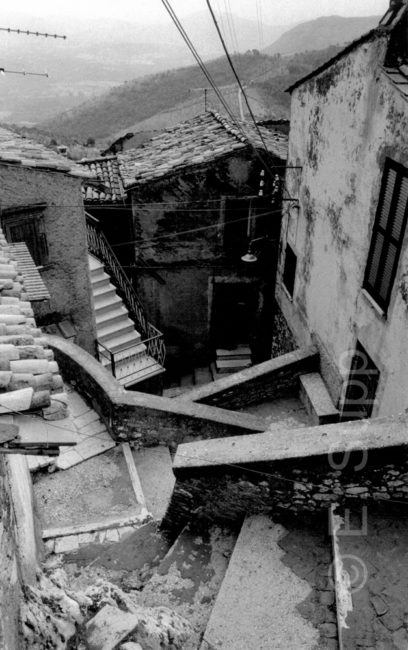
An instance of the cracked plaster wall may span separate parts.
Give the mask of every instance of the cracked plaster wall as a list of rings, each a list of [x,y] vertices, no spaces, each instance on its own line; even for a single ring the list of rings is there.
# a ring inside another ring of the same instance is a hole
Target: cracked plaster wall
[[[328,68],[293,91],[288,164],[302,166],[302,170],[287,170],[287,185],[290,195],[300,199],[300,212],[297,223],[287,215],[283,219],[281,249],[284,253],[287,240],[298,256],[294,294],[292,302],[280,285],[278,289],[278,300],[299,345],[309,344],[312,337],[321,342],[337,370],[337,377],[330,375],[326,379],[335,403],[340,398],[342,381],[347,376],[352,354],[358,338],[381,372],[381,376],[373,415],[388,415],[408,408],[408,398],[405,388],[408,381],[408,365],[403,363],[408,345],[408,231],[406,236],[392,295],[387,320],[382,316],[362,292],[362,284],[379,195],[384,163],[387,156],[408,167],[408,101],[392,83],[380,67],[387,45],[387,35],[362,44]],[[283,254],[280,263],[280,276],[283,271]]]

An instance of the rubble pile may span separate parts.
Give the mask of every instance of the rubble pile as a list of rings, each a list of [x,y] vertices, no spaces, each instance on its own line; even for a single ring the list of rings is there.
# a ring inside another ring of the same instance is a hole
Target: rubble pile
[[[80,650],[112,650],[118,648],[122,650],[182,650],[191,633],[190,624],[183,618],[166,607],[142,607],[138,605],[137,595],[126,593],[116,586],[102,579],[82,592],[75,592],[69,589],[67,576],[64,570],[58,567],[52,570],[38,573],[36,586],[25,586],[25,597],[21,607],[21,616],[25,648],[32,650],[67,650],[74,647]]]

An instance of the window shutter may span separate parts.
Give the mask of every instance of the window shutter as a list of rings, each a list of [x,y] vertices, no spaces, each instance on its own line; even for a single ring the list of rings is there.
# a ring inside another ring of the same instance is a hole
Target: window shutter
[[[388,306],[403,241],[407,218],[408,194],[408,170],[388,159],[384,173],[376,219],[373,227],[373,231],[364,280],[364,287],[385,312]]]

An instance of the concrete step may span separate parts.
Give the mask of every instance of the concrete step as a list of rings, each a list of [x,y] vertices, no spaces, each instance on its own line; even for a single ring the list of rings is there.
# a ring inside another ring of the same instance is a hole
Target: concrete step
[[[102,343],[112,351],[116,353],[123,352],[124,357],[133,352],[135,348],[142,344],[140,336],[132,326],[123,331],[123,330],[118,331],[114,329],[104,338],[99,337]]]
[[[251,349],[247,346],[238,346],[233,349],[216,349],[216,357],[219,359],[251,359]]]
[[[108,310],[102,313],[96,313],[96,319],[97,331],[105,327],[110,324],[124,322],[122,323],[128,324],[127,321],[130,321],[127,311],[121,302],[118,304],[114,305]]]
[[[172,469],[172,461],[168,447],[163,446],[157,446],[145,448],[132,452],[137,472],[139,476],[140,482],[145,498],[147,508],[156,520],[160,520],[163,518],[172,494],[175,482],[175,478]]]
[[[118,296],[113,287],[95,296],[94,297],[94,307],[96,316],[97,316],[108,311],[114,307],[123,304],[121,298]]]
[[[252,516],[246,518],[241,530],[204,634],[200,650],[277,650],[312,650],[318,646],[319,636],[318,630],[302,617],[297,608],[310,594],[310,586],[287,567],[282,560],[285,553],[280,547],[278,542],[286,533],[285,529],[265,516]]]
[[[339,412],[335,407],[321,375],[316,372],[301,375],[299,378],[300,382],[300,397],[314,425],[334,423],[339,421]]]
[[[102,267],[103,269],[103,263],[98,260],[95,256],[89,253],[88,256],[88,260],[90,271],[95,270]]]
[[[230,373],[237,372],[243,369],[251,366],[251,361],[242,359],[217,359],[215,364],[217,373]]]
[[[162,606],[167,607],[188,618],[192,628],[192,634],[184,646],[185,650],[197,649],[214,601],[221,585],[236,538],[236,533],[223,529],[213,527],[205,535],[201,532],[197,532],[187,527],[182,532],[155,571],[153,575],[138,596],[138,603],[142,606]]]
[[[337,609],[337,615],[340,647],[344,650],[354,650],[358,648],[408,648],[408,631],[406,625],[408,614],[408,566],[406,560],[408,541],[408,520],[406,508],[398,514],[394,512],[394,517],[383,510],[383,514],[370,508],[356,506],[354,511],[350,509],[337,513],[333,507],[331,511],[331,524],[334,558],[333,562]]]
[[[96,290],[97,291],[104,290],[109,287],[109,288],[112,287],[109,276],[107,274],[103,273],[103,274],[97,277],[98,278],[92,278],[91,276],[91,283],[93,295],[95,295]]]
[[[127,337],[130,346],[132,342],[136,343],[142,340],[134,328],[133,322],[128,319],[124,323],[120,322],[119,324],[108,324],[105,326],[98,329],[98,339],[108,347],[112,349],[113,345],[113,341]]]
[[[114,351],[116,365],[119,367],[120,362],[129,362],[138,360],[146,357],[146,346],[142,343],[136,343],[133,345],[131,344],[121,351]],[[101,361],[102,365],[106,366],[110,365],[111,361],[110,356],[107,351],[100,347]]]

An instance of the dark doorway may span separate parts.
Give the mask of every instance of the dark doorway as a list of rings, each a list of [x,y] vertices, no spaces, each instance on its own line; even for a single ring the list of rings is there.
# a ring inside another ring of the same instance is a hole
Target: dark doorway
[[[362,345],[357,341],[356,348],[351,363],[347,387],[342,410],[342,420],[354,420],[368,418],[371,416],[374,404],[380,373],[378,369]]]
[[[240,345],[248,345],[251,341],[255,325],[258,300],[258,292],[254,283],[237,283],[214,283],[214,289],[211,316],[212,337],[214,348],[233,349]]]

